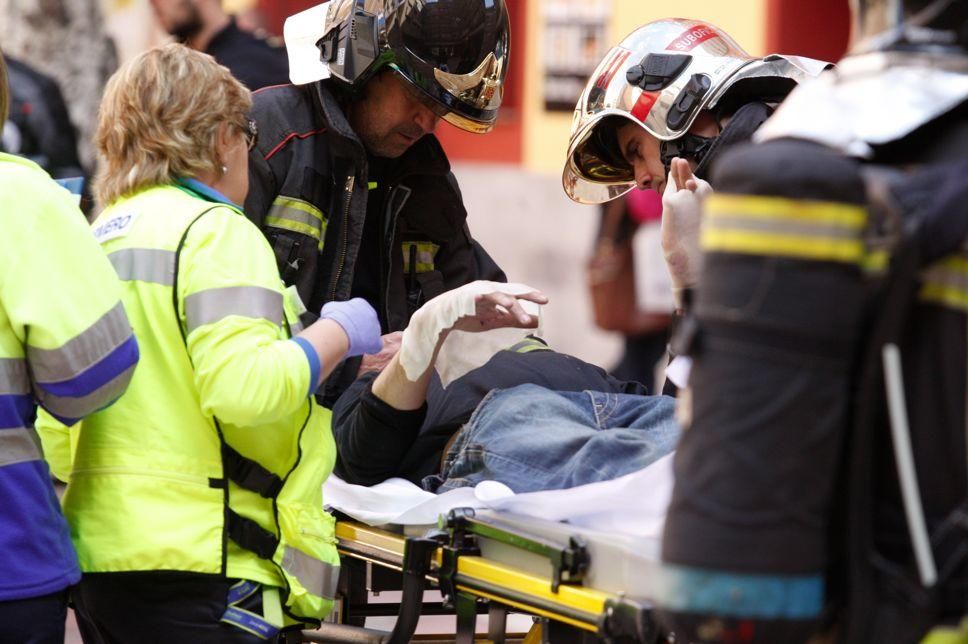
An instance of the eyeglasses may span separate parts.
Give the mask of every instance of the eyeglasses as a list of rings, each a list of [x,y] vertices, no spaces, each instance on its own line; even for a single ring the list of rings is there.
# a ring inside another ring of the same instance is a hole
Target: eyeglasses
[[[248,150],[253,150],[257,143],[258,139],[258,130],[257,125],[252,119],[246,119],[246,127],[242,131]]]

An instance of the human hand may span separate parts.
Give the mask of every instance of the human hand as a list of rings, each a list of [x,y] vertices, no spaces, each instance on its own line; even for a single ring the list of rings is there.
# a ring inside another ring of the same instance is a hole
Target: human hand
[[[402,332],[397,331],[382,336],[382,348],[378,353],[364,355],[361,362],[358,372],[358,377],[366,373],[376,371],[382,371],[397,353],[399,351],[403,334]]]
[[[481,332],[499,328],[537,328],[539,320],[538,316],[527,313],[521,305],[520,300],[533,302],[541,305],[548,303],[548,297],[539,291],[533,291],[513,296],[509,293],[493,292],[475,296],[475,314],[460,317],[448,330],[459,330],[467,332]]]
[[[354,298],[347,301],[338,301],[327,302],[323,307],[320,315],[322,319],[329,319],[337,323],[343,329],[347,336],[350,345],[345,356],[349,357],[366,354],[376,354],[382,350],[381,331],[380,325],[376,312],[368,302],[361,298]]]
[[[713,191],[708,182],[695,177],[687,161],[678,157],[673,159],[663,196],[663,211],[661,227],[661,242],[672,283],[677,305],[681,306],[681,294],[683,290],[696,284],[701,266],[700,233],[703,199]]]

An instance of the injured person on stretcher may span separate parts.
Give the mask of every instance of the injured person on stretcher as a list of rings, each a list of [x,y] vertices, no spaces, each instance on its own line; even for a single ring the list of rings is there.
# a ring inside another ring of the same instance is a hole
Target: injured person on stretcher
[[[350,484],[373,485],[394,476],[407,479],[437,493],[487,480],[499,480],[517,493],[571,487],[614,478],[642,469],[673,450],[680,432],[674,416],[675,398],[650,394],[642,384],[615,379],[600,368],[569,355],[556,352],[529,332],[538,326],[537,305],[548,301],[542,293],[522,285],[475,282],[431,300],[415,315],[403,337],[401,350],[381,373],[362,376],[334,405],[333,430],[339,450],[335,473]]]

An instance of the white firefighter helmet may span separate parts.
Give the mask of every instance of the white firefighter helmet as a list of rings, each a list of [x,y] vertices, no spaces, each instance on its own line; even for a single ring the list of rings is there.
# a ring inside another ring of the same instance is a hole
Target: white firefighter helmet
[[[651,22],[635,30],[607,54],[590,78],[576,106],[562,182],[565,192],[576,202],[594,204],[610,201],[630,191],[635,184],[631,167],[625,162],[614,141],[614,117],[635,123],[662,142],[684,138],[701,110],[716,109],[726,114],[749,100],[780,101],[803,77],[818,74],[828,64],[799,57],[775,55],[755,59],[724,31],[709,23],[691,19],[671,18]]]

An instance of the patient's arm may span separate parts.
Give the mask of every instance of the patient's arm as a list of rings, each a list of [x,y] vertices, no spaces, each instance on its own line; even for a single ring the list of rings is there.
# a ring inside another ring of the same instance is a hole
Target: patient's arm
[[[446,329],[434,328],[427,333],[407,333],[403,343],[425,341],[429,336],[434,343],[433,347],[416,347],[431,350],[429,365],[414,381],[409,379],[401,362],[402,348],[376,378],[371,374],[363,375],[342,395],[333,407],[333,430],[338,450],[335,473],[349,483],[372,485],[399,474],[401,464],[420,432],[426,413],[426,397],[438,351],[450,330],[455,329],[473,332],[505,327],[534,328],[537,324],[537,318],[525,312],[517,300],[522,299],[542,303],[548,301],[543,294],[536,291],[516,296],[497,292],[477,296],[474,301],[474,314],[461,317]],[[426,318],[431,318],[435,303],[434,299],[421,309]]]
[[[375,396],[398,410],[416,410],[426,402],[426,394],[435,362],[441,346],[451,330],[478,332],[507,327],[526,328],[535,328],[538,323],[537,317],[529,314],[522,308],[519,299],[544,304],[548,299],[539,291],[519,295],[497,292],[480,295],[475,298],[475,313],[458,318],[451,327],[438,330],[431,360],[427,369],[414,380],[409,379],[401,363],[403,348],[394,357],[373,383],[372,391]],[[426,336],[422,334],[405,334],[403,342],[407,343]],[[435,306],[433,300],[424,307]],[[419,311],[413,318],[418,320]]]
[[[394,476],[398,476],[401,463],[420,431],[425,415],[424,406],[410,412],[394,408],[375,396],[371,390],[376,373],[368,373],[356,380],[337,401],[333,408],[333,431],[338,450],[338,457],[334,472],[347,482],[360,485],[373,485]]]

